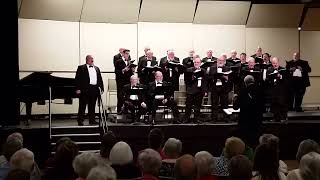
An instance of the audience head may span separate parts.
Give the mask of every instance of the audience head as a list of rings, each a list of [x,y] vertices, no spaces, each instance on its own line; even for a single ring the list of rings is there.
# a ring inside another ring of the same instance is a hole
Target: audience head
[[[133,155],[132,151],[130,147],[126,142],[120,141],[121,142],[117,142],[112,148],[110,152],[109,159],[112,164],[117,165],[125,165],[131,163],[133,160]]]
[[[175,164],[174,169],[175,180],[196,180],[197,178],[197,168],[194,157],[193,156],[189,154],[186,154],[177,159],[177,160]]]
[[[140,152],[139,156],[138,157],[138,161],[139,165],[141,168],[143,173],[148,173],[157,176],[162,163],[162,160],[160,154],[156,151],[152,149],[148,148]]]
[[[319,180],[320,178],[320,154],[315,152],[310,152],[306,154],[305,154],[301,159],[299,167],[301,176],[302,176],[303,180]]]
[[[86,179],[87,180],[117,180],[116,172],[115,171],[111,166],[107,165],[99,165],[91,169]]]
[[[174,138],[170,138],[165,142],[164,146],[163,151],[164,149],[164,154],[165,154],[167,158],[171,159],[175,159],[178,158],[182,150],[182,142],[178,139]]]
[[[147,58],[151,60],[152,60],[153,55],[153,51],[150,50],[149,49],[146,53]]]
[[[227,139],[226,138],[224,150],[224,155],[227,159],[231,159],[234,156],[238,155],[243,154],[243,153],[245,149],[245,144],[240,138],[236,137],[231,137]]]
[[[62,142],[57,146],[57,147],[55,155],[55,159],[56,163],[60,166],[67,166],[71,165],[75,157],[78,155],[79,151],[77,144],[76,144],[71,140],[66,140]]]
[[[30,172],[27,171],[22,169],[11,169],[8,173],[4,180],[30,180]]]
[[[91,65],[93,65],[94,61],[94,57],[93,59],[92,55],[87,55],[86,58],[86,64]]]
[[[100,153],[101,157],[108,158],[109,158],[110,151],[115,144],[116,144],[117,140],[115,134],[111,131],[109,131],[103,135],[101,142],[101,146]]]
[[[169,59],[173,60],[175,55],[174,52],[175,51],[171,49],[167,51],[167,55]]]
[[[195,59],[194,57],[193,64],[194,62],[194,66],[196,69],[200,68],[201,64],[201,60],[200,57],[196,57]]]
[[[279,58],[277,57],[273,57],[271,61],[272,65],[275,69],[278,69],[280,65],[279,64]]]
[[[216,171],[216,163],[214,158],[209,152],[205,151],[201,151],[195,154],[195,164],[196,162],[198,176],[205,176],[210,175]]]
[[[158,128],[154,128],[149,132],[148,139],[149,148],[153,149],[157,151],[161,148],[164,140],[164,137],[162,131]]]
[[[195,53],[196,52],[192,49],[190,50],[189,51],[189,57],[193,57]]]
[[[251,162],[246,156],[242,155],[238,155],[231,158],[231,160],[229,166],[229,176],[231,180],[251,180],[252,176],[252,164]]]
[[[8,136],[6,142],[7,140],[7,142],[11,140],[16,139],[20,140],[23,145],[23,135],[22,134],[18,132],[15,132],[13,133]]]
[[[265,143],[275,147],[275,148],[279,149],[279,138],[276,136],[272,134],[263,134],[263,135],[259,137],[259,143],[261,144]]]
[[[145,46],[144,49],[145,54],[147,55],[147,52],[152,49],[148,46]]]
[[[254,77],[251,75],[247,75],[244,79],[245,86],[247,87],[254,84],[255,82]]]
[[[82,153],[76,156],[73,162],[73,166],[74,170],[80,178],[85,179],[88,175],[91,169],[99,165],[99,160],[95,153],[85,152]]]
[[[132,86],[137,85],[139,81],[139,79],[137,75],[132,75],[130,78],[131,87]]]
[[[273,146],[267,143],[263,143],[263,144],[258,145],[255,151],[253,161],[253,169],[254,171],[258,171],[262,178],[263,179],[265,179],[267,177],[274,177],[278,176],[279,160],[278,154],[278,150]]]
[[[130,50],[128,49],[124,49],[123,52],[123,56],[125,60],[129,60],[130,52]]]
[[[158,81],[162,82],[163,80],[163,75],[161,71],[156,71],[155,74],[155,80]]]
[[[237,54],[237,51],[235,50],[231,50],[231,56],[232,58],[236,58]]]
[[[301,157],[310,152],[315,152],[320,153],[320,148],[319,144],[315,141],[310,139],[305,139],[307,140],[303,140],[299,145],[296,156],[296,159],[299,163],[301,159]]]
[[[29,150],[25,148],[22,148],[13,154],[10,160],[10,162],[12,169],[22,169],[30,173],[33,170],[34,166],[34,153]]]
[[[246,54],[247,53],[241,53],[240,56],[240,60],[243,64],[244,63],[247,61]]]
[[[271,55],[268,53],[264,53],[263,56],[263,61],[266,63],[268,63],[270,60]]]
[[[255,59],[253,57],[249,57],[247,62],[248,62],[249,69],[250,68],[254,68],[254,67],[256,63],[255,64]]]
[[[22,142],[18,139],[12,139],[8,141],[4,144],[3,153],[3,154],[7,160],[8,161],[10,161],[11,158],[14,153],[22,148],[23,146]]]
[[[293,60],[295,60],[295,61],[300,59],[300,53],[298,52],[294,52],[293,55]]]
[[[207,56],[208,58],[212,58],[213,54],[213,50],[212,49],[208,49],[207,52]]]

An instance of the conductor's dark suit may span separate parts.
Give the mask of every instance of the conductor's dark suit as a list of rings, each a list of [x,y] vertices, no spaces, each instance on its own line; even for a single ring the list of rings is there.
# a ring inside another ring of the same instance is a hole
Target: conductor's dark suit
[[[100,93],[99,88],[103,91],[104,91],[103,81],[101,76],[100,69],[96,66],[90,66],[86,64],[85,64],[83,65],[78,66],[76,73],[75,81],[76,83],[76,89],[81,91],[79,98],[78,122],[79,124],[83,122],[86,106],[88,103],[88,107],[89,123],[90,123],[94,122],[95,118],[95,107],[96,101]],[[88,68],[94,68],[96,72],[97,76],[97,81],[95,85],[91,84],[90,83],[90,79],[89,72]]]
[[[121,112],[121,108],[122,108],[124,101],[123,103],[123,98],[121,98],[121,90],[126,84],[130,84],[130,77],[134,74],[131,69],[129,71],[123,72],[122,71],[127,65],[123,59],[118,59],[115,64],[116,83],[117,85],[117,111],[118,113]],[[130,63],[132,62],[128,61],[128,65],[130,65]]]

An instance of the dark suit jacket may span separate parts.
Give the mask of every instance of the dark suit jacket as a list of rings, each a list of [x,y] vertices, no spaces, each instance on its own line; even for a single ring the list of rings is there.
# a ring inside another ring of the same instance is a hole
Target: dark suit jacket
[[[308,61],[300,60],[300,59],[296,61],[292,60],[286,63],[286,69],[290,70],[291,80],[295,82],[291,82],[294,83],[299,83],[302,87],[306,87],[310,86],[309,73],[311,72],[311,68],[308,63]],[[295,67],[297,68],[297,66],[301,66],[302,70],[302,75],[301,79],[297,81],[297,79],[293,79],[293,72],[295,71],[291,71],[290,68]]]
[[[149,83],[148,94],[150,97],[150,98],[154,99],[156,94],[156,82],[154,81]],[[171,84],[165,81],[162,81],[163,84],[161,85],[165,87],[169,87],[171,90],[168,91],[170,92],[163,92],[163,94],[165,97],[165,99],[171,99],[169,98],[173,97],[173,93],[172,86]],[[160,93],[159,95],[161,95]]]
[[[89,72],[86,64],[82,64],[84,65],[79,65],[77,69],[75,79],[76,85],[76,89],[79,90],[86,92],[89,88],[90,82]],[[100,70],[97,66],[94,66],[95,69],[97,73],[97,85],[102,89],[100,90],[104,91],[104,87],[102,78]]]
[[[153,72],[149,71],[151,70],[145,69],[144,69],[147,65],[147,59],[144,58],[139,61],[138,69],[137,72],[138,70],[138,75],[140,79],[140,83],[144,84],[148,84],[150,82],[154,80],[154,76]],[[158,64],[155,58],[155,56],[151,61],[151,66],[154,66]]]
[[[263,61],[263,57],[261,56],[262,57],[258,57],[255,53],[254,55],[250,56],[254,58],[256,63],[262,63]]]
[[[130,83],[130,78],[133,74],[134,73],[130,70],[124,73],[121,71],[126,67],[126,63],[121,59],[118,59],[115,64],[115,69],[116,79],[117,87],[121,88],[122,87],[125,85]]]
[[[229,78],[227,81],[223,76],[223,75],[217,72],[217,64],[214,64],[214,65],[210,67],[208,77],[209,83],[209,87],[211,90],[212,92],[216,87],[216,83],[218,79],[220,79],[222,83],[222,87],[223,87],[228,91],[232,89],[232,83],[230,79],[230,76],[232,74],[226,75],[229,76]],[[222,67],[222,72],[227,72],[231,69],[226,65]]]
[[[187,69],[184,75],[185,75],[185,80],[187,92],[187,94],[195,94],[200,93],[200,92],[204,94],[206,91],[207,93],[207,87],[206,70],[202,68],[201,69],[201,73],[199,77],[202,77],[201,83],[201,87],[198,87],[198,80],[194,75],[195,68],[193,67]]]
[[[114,54],[113,61],[114,67],[117,60],[122,58],[121,54],[119,53],[115,55]]]
[[[226,60],[226,65],[229,66],[235,66],[239,64],[240,63],[241,63],[240,59],[239,58],[233,59],[231,57],[227,59]]]
[[[146,59],[146,55],[144,55],[140,57],[139,58],[138,64],[140,64],[141,60]],[[156,57],[154,56],[153,55],[152,60],[156,60]]]
[[[131,84],[127,84],[123,86],[121,93],[121,97],[123,101],[123,102],[128,101],[130,101],[130,97],[131,93],[130,94],[131,88]],[[145,95],[147,91],[147,87],[143,85],[139,84],[138,83],[137,87],[142,89],[143,90],[139,91],[138,98],[138,102],[140,103],[145,102],[146,98],[145,99]]]
[[[183,59],[183,63],[182,63],[185,68],[186,69],[194,66],[193,59],[192,57],[187,57]]]
[[[207,62],[209,58],[207,57],[203,58],[202,61],[203,63]],[[216,57],[212,56],[211,61],[216,61],[218,59]]]
[[[170,79],[170,74],[169,70],[167,70],[164,68],[168,66],[168,62],[167,57],[166,55],[165,57],[161,58],[159,65],[162,69],[163,77],[164,81],[171,82],[173,83],[173,86],[175,90],[179,90],[179,80],[180,74],[184,73],[180,71],[178,71],[178,72],[173,69],[172,72],[172,76]],[[174,58],[173,62],[178,63],[180,63],[180,61],[178,57],[174,57]]]

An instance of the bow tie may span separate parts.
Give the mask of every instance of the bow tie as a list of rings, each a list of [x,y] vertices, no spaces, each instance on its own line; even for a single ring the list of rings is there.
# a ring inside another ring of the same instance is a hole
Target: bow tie
[[[157,82],[157,84],[164,84],[161,82]]]
[[[89,65],[89,68],[92,68],[93,66],[94,65]]]

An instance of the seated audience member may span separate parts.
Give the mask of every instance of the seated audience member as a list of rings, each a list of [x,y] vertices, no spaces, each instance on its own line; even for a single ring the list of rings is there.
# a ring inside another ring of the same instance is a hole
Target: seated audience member
[[[234,156],[243,154],[245,149],[245,144],[240,138],[236,137],[231,137],[226,140],[224,149],[222,155],[216,159],[216,163],[217,169],[216,174],[219,176],[229,176],[228,165],[230,161],[230,159]]]
[[[213,175],[214,172],[215,174],[216,168],[216,163],[214,158],[209,152],[205,151],[201,151],[195,154],[195,160],[197,167],[198,176],[197,180],[216,180],[218,179],[217,176]]]
[[[178,158],[174,167],[174,172],[175,180],[196,180],[197,178],[197,168],[196,164],[195,159],[192,155],[188,154],[186,154]]]
[[[101,160],[103,164],[111,165],[111,162],[109,160],[109,155],[112,148],[116,143],[117,141],[115,134],[111,131],[109,131],[103,135],[101,142],[101,146],[98,158]]]
[[[28,171],[20,169],[12,169],[12,171],[11,169],[4,180],[30,180],[30,173]]]
[[[96,155],[95,153],[85,152],[82,153],[78,155],[77,155],[73,161],[73,167],[75,172],[78,176],[78,179],[76,180],[85,180],[87,177],[91,169],[99,165],[99,160]]]
[[[165,155],[164,159],[162,161],[162,165],[159,171],[159,175],[162,176],[169,177],[173,177],[174,166],[177,158],[179,157],[182,150],[182,143],[179,139],[173,138],[169,138],[166,142],[163,148],[164,155]]]
[[[251,162],[246,156],[242,155],[238,155],[231,158],[229,166],[229,176],[230,180],[251,180],[252,176],[252,164]]]
[[[141,175],[139,168],[133,163],[133,155],[132,151],[130,147],[126,142],[120,141],[115,144],[112,148],[110,152],[109,159],[112,165],[110,166],[115,170],[118,179],[130,179],[140,177]]]
[[[41,180],[41,175],[40,170],[34,160],[34,153],[29,150],[25,148],[22,148],[14,153],[11,158],[10,160],[10,164],[12,169],[21,169],[29,172],[30,174],[31,180]]]
[[[259,142],[261,144],[265,143],[275,146],[275,149],[276,147],[279,153],[279,138],[276,136],[272,134],[263,134],[261,137],[260,135]],[[285,174],[289,173],[288,172],[288,168],[285,162],[281,160],[279,160],[279,171],[280,171]]]
[[[86,179],[87,180],[117,180],[116,172],[114,170],[111,166],[107,165],[100,165],[91,169]]]
[[[161,156],[163,160],[165,156],[162,148],[163,143],[164,139],[164,136],[162,132],[159,128],[152,128],[154,129],[150,130],[148,137],[148,140],[149,148],[156,150],[158,153],[159,151],[160,156]]]
[[[22,147],[23,145],[23,137],[21,133],[17,132],[11,134],[7,137],[6,142],[8,142],[12,140],[17,139],[21,141]],[[5,156],[3,155],[1,155],[0,158],[0,167],[1,167],[8,163],[8,162]]]
[[[160,154],[156,151],[152,149],[149,148],[144,150],[139,154],[138,159],[139,166],[141,167],[142,173],[142,177],[138,179],[145,180],[155,180],[159,179],[157,178],[161,164],[161,159]]]
[[[307,140],[303,140],[299,145],[296,156],[296,159],[299,163],[301,159],[305,154],[308,154],[310,152],[316,152],[320,154],[320,148],[319,144],[315,141],[310,139],[305,139]]]
[[[266,143],[262,143],[264,144],[261,144],[256,148],[253,163],[253,176],[252,180],[276,179],[279,180],[286,180],[286,175],[282,172],[280,171],[279,166],[279,156],[278,149],[274,146]]]
[[[287,177],[288,180],[320,180],[320,154],[315,152],[310,152],[306,154],[301,158],[299,166],[299,169],[294,170],[289,172],[288,176]]]
[[[3,163],[0,167],[0,179],[4,179],[4,178],[10,170],[11,166],[10,163],[10,159],[11,159],[13,154],[17,151],[21,149],[23,145],[22,144],[20,140],[16,139],[13,139],[8,141],[4,144],[3,151],[3,156],[5,157],[5,161]]]
[[[75,173],[73,168],[72,163],[74,159],[78,154],[79,150],[78,151],[78,147],[71,139],[67,140],[66,138],[62,139],[62,137],[57,144],[59,144],[57,148],[56,147],[56,152],[53,159],[51,160],[50,164],[47,165],[47,167],[44,172],[43,180],[57,180],[55,179],[64,180],[72,180],[76,179],[77,175]]]

